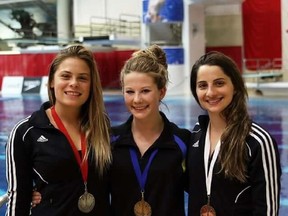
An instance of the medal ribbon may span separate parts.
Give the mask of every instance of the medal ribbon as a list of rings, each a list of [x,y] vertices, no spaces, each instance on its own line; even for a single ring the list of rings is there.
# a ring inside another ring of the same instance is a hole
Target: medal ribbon
[[[212,157],[212,159],[209,167],[209,171],[208,169],[208,165],[210,150],[210,124],[209,124],[206,135],[205,142],[204,155],[205,171],[206,181],[206,185],[208,200],[208,205],[211,192],[211,186],[213,174],[213,169],[217,158],[220,150],[221,143],[220,139],[217,143]]]
[[[144,169],[143,172],[144,173],[141,173],[141,169],[138,160],[137,155],[135,150],[131,148],[130,150],[130,154],[132,162],[136,176],[142,192],[144,191],[145,186],[147,178],[148,172],[149,169],[153,159],[158,151],[158,149],[155,149],[151,154],[147,164]]]
[[[70,136],[62,121],[56,112],[55,107],[56,106],[52,106],[51,109],[52,116],[56,124],[60,130],[62,132],[63,132],[66,137],[67,138],[75,156],[78,164],[80,168],[82,176],[85,186],[86,188],[86,184],[88,175],[88,161],[83,159],[85,155],[86,151],[86,143],[85,136],[82,132],[81,135],[81,145],[82,157],[82,161],[81,159],[77,149],[76,148],[73,141]]]

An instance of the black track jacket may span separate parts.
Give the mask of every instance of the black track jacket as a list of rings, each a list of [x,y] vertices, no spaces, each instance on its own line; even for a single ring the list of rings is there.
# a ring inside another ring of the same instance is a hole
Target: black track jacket
[[[89,160],[88,183],[88,191],[94,195],[96,202],[95,206],[92,212],[88,214],[79,212],[77,204],[78,199],[84,192],[84,186],[81,173],[72,149],[64,134],[53,126],[44,111],[50,107],[49,103],[44,103],[40,110],[35,112],[30,116],[18,122],[10,133],[6,148],[6,154],[8,189],[8,195],[9,197],[6,216],[29,216],[30,204],[32,197],[33,183],[42,196],[41,203],[32,209],[32,215],[47,216],[79,216],[83,215],[104,216],[109,215],[109,194],[107,184],[107,174],[101,180],[94,165],[94,161]]]
[[[130,156],[129,149],[136,149],[140,166],[143,171],[153,150],[158,149],[158,152],[152,162],[148,173],[147,182],[145,188],[145,200],[152,206],[152,216],[184,216],[184,172],[183,161],[185,157],[186,151],[182,149],[184,144],[186,148],[190,140],[191,132],[185,129],[181,129],[167,119],[165,115],[161,113],[164,123],[164,128],[160,136],[146,152],[142,157],[134,141],[131,129],[132,116],[123,124],[117,127],[112,127],[113,133],[112,142],[113,162],[111,170],[111,196],[113,216],[134,216],[133,210],[135,203],[141,200],[141,194],[139,185],[135,174]]]
[[[219,173],[220,167],[216,160],[213,172],[210,203],[215,208],[217,216],[274,216],[278,215],[280,191],[280,181],[281,171],[278,148],[274,139],[261,127],[253,122],[250,134],[246,139],[246,143],[248,154],[247,171],[248,179],[246,183],[242,183],[238,181],[225,178],[223,173]],[[205,180],[204,155],[204,150],[205,138],[209,120],[209,116],[200,116],[199,120],[192,132],[192,142],[188,149],[187,169],[189,178],[189,201],[188,208],[189,216],[193,216],[200,215],[200,208],[207,203],[207,196]]]

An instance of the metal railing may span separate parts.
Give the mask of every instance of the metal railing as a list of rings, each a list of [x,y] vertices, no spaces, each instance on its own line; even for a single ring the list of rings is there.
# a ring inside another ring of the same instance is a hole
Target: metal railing
[[[244,59],[243,62],[244,69],[253,70],[270,69],[281,69],[282,67],[282,59],[280,58],[275,58],[271,59],[267,58],[254,58],[252,59]]]
[[[252,79],[256,85],[256,91],[257,93],[262,95],[262,91],[260,89],[260,83],[263,82],[279,81],[283,76],[282,62],[282,58],[278,58],[270,59],[265,58],[261,59],[244,59],[243,64],[243,71],[242,75],[245,79],[246,81]]]
[[[132,38],[138,37],[139,39],[141,35],[141,20],[140,16],[136,16],[127,14],[121,14],[118,19],[103,17],[98,16],[94,16],[90,18],[90,24],[88,25],[75,25],[74,33],[75,37],[89,36],[91,37],[102,36],[119,35]]]
[[[89,23],[86,25],[75,25],[71,33],[72,38],[68,38],[64,39],[59,38],[60,33],[49,29],[49,25],[46,23],[39,23],[39,28],[43,34],[38,36],[29,30],[23,29],[15,29],[11,27],[0,19],[0,23],[5,24],[5,26],[11,29],[15,32],[15,37],[7,39],[4,39],[9,42],[17,44],[17,46],[24,47],[29,46],[35,44],[59,44],[59,41],[64,41],[67,43],[77,41],[81,37],[86,37],[109,36],[118,36],[129,39],[134,39],[136,38],[140,40],[141,36],[141,16],[132,15],[128,14],[120,14],[118,19],[116,18],[111,18],[96,16],[91,17]]]
[[[243,64],[243,77],[248,78],[278,78],[282,76],[283,75],[282,68],[282,59],[280,58],[269,59],[267,58],[260,58],[258,59],[244,59]]]

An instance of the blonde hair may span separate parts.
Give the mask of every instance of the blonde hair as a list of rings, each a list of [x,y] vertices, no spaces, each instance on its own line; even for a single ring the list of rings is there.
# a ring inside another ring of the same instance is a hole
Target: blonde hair
[[[100,174],[102,175],[104,171],[109,165],[112,159],[110,145],[110,121],[108,117],[107,113],[105,109],[99,73],[94,58],[93,53],[89,50],[84,47],[85,46],[75,44],[68,47],[60,51],[60,53],[55,57],[50,66],[49,74],[48,79],[48,92],[49,100],[52,106],[55,105],[56,99],[54,89],[50,87],[52,82],[54,78],[54,74],[59,66],[65,59],[73,57],[74,58],[78,58],[85,61],[90,69],[91,77],[91,81],[90,94],[88,99],[83,105],[81,109],[81,130],[86,134],[87,142],[87,149],[86,160],[89,154],[95,159],[96,166],[98,169]]]
[[[168,68],[166,59],[166,55],[163,49],[162,49],[157,45],[154,44],[145,49],[137,51],[132,54],[131,58],[127,60],[121,71],[120,76],[120,80],[122,88],[123,86],[124,75],[131,73],[129,72],[136,72],[145,73],[153,77],[158,89],[161,89],[167,86],[169,80],[167,68]]]

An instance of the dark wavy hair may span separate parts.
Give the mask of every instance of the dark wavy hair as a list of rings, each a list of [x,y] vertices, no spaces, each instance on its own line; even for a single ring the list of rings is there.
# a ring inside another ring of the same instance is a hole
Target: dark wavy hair
[[[192,67],[190,79],[190,88],[193,95],[198,104],[200,105],[196,91],[197,83],[197,75],[200,67],[203,65],[217,66],[221,68],[225,74],[231,79],[235,91],[231,103],[223,110],[221,114],[226,121],[227,125],[221,137],[222,144],[221,145],[221,149],[219,154],[219,158],[221,166],[221,171],[224,171],[225,176],[228,177],[235,178],[242,182],[245,182],[247,178],[247,169],[246,165],[247,159],[246,139],[250,132],[251,128],[251,119],[248,113],[247,106],[248,93],[239,69],[234,61],[229,57],[220,52],[213,51],[207,53],[199,58]]]

